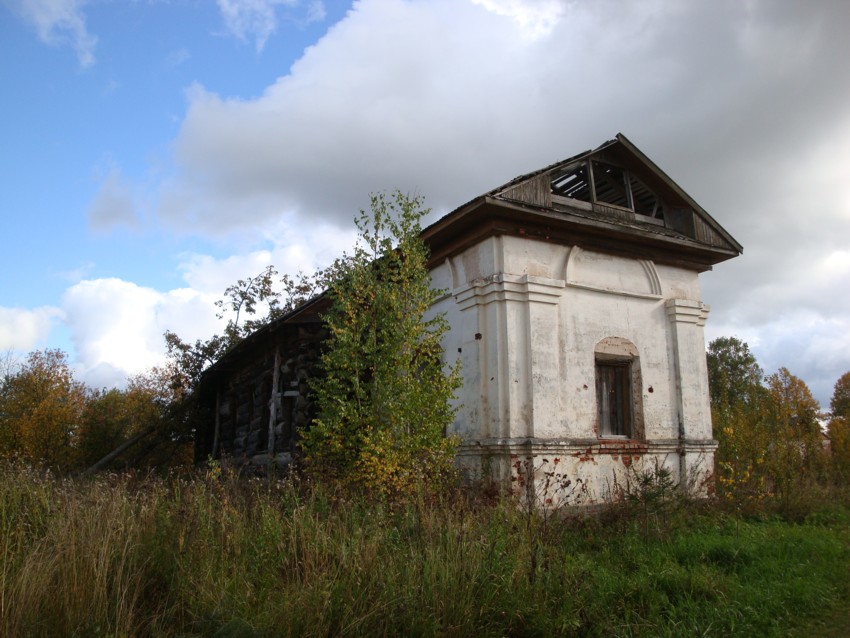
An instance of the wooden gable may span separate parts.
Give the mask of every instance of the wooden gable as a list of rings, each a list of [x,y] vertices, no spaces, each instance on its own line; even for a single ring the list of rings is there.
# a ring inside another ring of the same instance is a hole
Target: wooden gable
[[[433,264],[489,234],[515,234],[591,247],[601,250],[652,259],[704,271],[714,264],[741,254],[742,248],[726,230],[621,133],[598,147],[515,179],[471,201],[424,230],[423,236],[431,247]]]

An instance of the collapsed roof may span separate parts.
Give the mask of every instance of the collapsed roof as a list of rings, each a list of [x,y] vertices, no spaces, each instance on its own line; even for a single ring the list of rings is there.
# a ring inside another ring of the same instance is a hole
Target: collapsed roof
[[[422,235],[431,250],[431,263],[435,264],[490,235],[517,235],[638,257],[704,271],[713,265],[741,254],[742,248],[726,230],[621,133],[598,147],[516,178],[466,203],[423,230]]]

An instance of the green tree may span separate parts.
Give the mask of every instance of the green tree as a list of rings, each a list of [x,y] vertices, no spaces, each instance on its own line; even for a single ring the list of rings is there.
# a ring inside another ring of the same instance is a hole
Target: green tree
[[[824,480],[827,467],[827,458],[823,451],[819,422],[820,407],[805,382],[789,372],[787,368],[781,367],[779,371],[767,377],[768,397],[767,408],[771,439],[765,466],[771,480],[772,492],[784,499],[796,497],[814,481]]]
[[[280,293],[274,290],[275,277],[278,273],[274,267],[270,265],[253,277],[238,280],[236,284],[229,286],[225,291],[225,299],[215,302],[216,306],[223,310],[218,316],[219,320],[225,317],[225,310],[229,310],[232,314],[225,328],[224,334],[226,338],[225,346],[230,347],[252,332],[266,324],[272,318],[278,315],[280,310]],[[264,317],[256,318],[258,306],[265,303],[268,307],[268,311]],[[251,317],[240,323],[243,313]]]
[[[407,493],[424,479],[431,480],[449,471],[453,464],[455,441],[444,436],[445,429],[453,420],[455,411],[450,402],[460,383],[459,368],[446,370],[442,360],[441,338],[448,328],[444,316],[425,317],[441,292],[431,289],[427,264],[428,250],[420,236],[420,220],[429,210],[423,209],[421,199],[396,192],[389,197],[381,194],[371,196],[371,212],[361,211],[356,221],[360,237],[352,255],[341,262],[339,276],[327,291],[333,304],[324,318],[330,334],[322,360],[323,373],[311,383],[319,406],[319,417],[303,435],[302,448],[310,471],[359,483],[387,494]]]
[[[763,372],[746,343],[735,337],[720,337],[710,342],[707,354],[711,411],[714,435],[719,443],[716,460],[718,490],[722,495],[732,498],[757,498],[765,494],[768,489],[764,464],[772,438],[767,422],[767,390],[762,384]]]
[[[830,403],[831,415],[834,417],[839,417],[850,420],[850,370],[838,379],[834,387],[834,391]]]
[[[778,372],[767,377],[767,384],[771,416],[771,420],[775,428],[787,432],[795,438],[808,438],[819,434],[819,418],[820,408],[819,404],[804,381],[790,373],[787,368],[781,367]]]
[[[748,344],[735,337],[719,337],[709,344],[707,356],[711,406],[722,416],[726,413],[738,413],[750,407],[757,408],[764,395],[764,387],[762,383],[764,374],[750,350]]]
[[[830,403],[831,413],[828,428],[832,458],[832,466],[836,478],[846,483],[850,480],[850,371],[839,378],[834,387],[834,391]]]

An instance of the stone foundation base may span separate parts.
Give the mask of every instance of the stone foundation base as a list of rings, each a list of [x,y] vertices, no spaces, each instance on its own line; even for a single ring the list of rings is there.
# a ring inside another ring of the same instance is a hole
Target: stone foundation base
[[[464,442],[459,449],[458,462],[469,480],[495,484],[500,489],[526,499],[540,507],[595,504],[620,500],[648,481],[655,485],[677,489],[696,497],[707,497],[713,490],[714,455],[718,442],[711,440],[665,440],[643,441],[620,439],[600,440],[488,439]]]

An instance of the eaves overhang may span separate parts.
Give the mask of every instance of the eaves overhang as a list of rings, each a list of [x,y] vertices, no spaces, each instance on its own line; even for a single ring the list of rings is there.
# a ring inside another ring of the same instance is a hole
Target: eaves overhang
[[[703,272],[709,270],[714,265],[738,255],[739,251],[704,244],[667,228],[634,221],[609,220],[580,207],[561,206],[557,209],[536,206],[503,199],[489,194],[480,196],[445,216],[422,231],[422,236],[430,250],[429,268],[434,266],[491,236],[504,235],[522,237],[566,245],[575,245],[608,253],[646,259]]]

